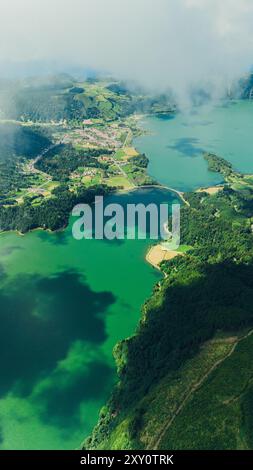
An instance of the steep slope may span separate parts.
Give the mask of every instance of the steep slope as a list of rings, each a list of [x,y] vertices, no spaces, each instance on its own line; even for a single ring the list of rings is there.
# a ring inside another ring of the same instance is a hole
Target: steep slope
[[[182,244],[194,246],[188,253],[161,265],[166,277],[155,289],[152,298],[144,305],[141,321],[135,336],[119,344],[114,351],[120,380],[108,404],[101,412],[100,420],[92,435],[85,443],[85,448],[92,449],[169,449],[243,449],[252,448],[252,409],[253,307],[252,303],[253,287],[253,245],[252,241],[253,195],[252,179],[229,170],[228,174],[223,160],[211,155],[209,161],[231,181],[224,190],[212,195],[205,193],[190,193],[185,195],[190,205],[182,208]],[[240,191],[232,188],[234,181],[240,181]]]

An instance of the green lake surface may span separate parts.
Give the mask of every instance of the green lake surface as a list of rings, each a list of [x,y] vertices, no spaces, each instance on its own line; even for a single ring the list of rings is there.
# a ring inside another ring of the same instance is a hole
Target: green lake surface
[[[108,398],[116,378],[115,367],[112,351],[117,342],[133,334],[140,318],[141,306],[150,295],[154,285],[160,279],[161,275],[145,261],[145,255],[151,240],[118,240],[114,241],[86,240],[78,241],[72,238],[71,223],[66,231],[54,234],[38,230],[19,237],[16,233],[0,234],[0,368],[1,372],[0,391],[0,432],[2,449],[69,449],[78,448],[82,440],[88,436],[98,419],[99,411]],[[154,190],[138,190],[131,193],[111,196],[106,201],[123,204],[142,202],[147,205],[151,202],[172,203],[174,199],[168,191]]]
[[[160,274],[145,262],[145,255],[150,244],[150,240],[127,240],[109,241],[89,240],[77,241],[73,239],[70,225],[64,232],[53,234],[37,230],[20,237],[13,232],[0,235],[0,408],[0,449],[67,449],[78,448],[82,440],[90,433],[98,418],[99,411],[106,402],[116,378],[115,367],[112,352],[114,345],[120,340],[133,334],[140,317],[141,306],[150,295],[154,285],[160,278]],[[136,146],[150,158],[149,173],[161,183],[183,190],[219,183],[220,177],[209,172],[202,156],[203,151],[212,151],[226,158],[243,172],[253,172],[252,144],[253,140],[253,104],[245,102],[239,102],[187,115],[178,115],[173,119],[146,118],[142,124],[151,134],[136,139]],[[173,202],[173,195],[164,190],[141,190],[109,197],[109,202],[119,202],[124,205],[128,203]]]

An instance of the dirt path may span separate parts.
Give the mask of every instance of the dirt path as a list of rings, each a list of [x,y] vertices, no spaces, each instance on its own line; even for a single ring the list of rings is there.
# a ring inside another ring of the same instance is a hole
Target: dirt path
[[[232,355],[236,348],[239,343],[247,338],[253,334],[253,329],[244,336],[240,338],[236,337],[233,337],[234,343],[231,349],[227,355],[223,358],[218,360],[204,375],[198,382],[193,385],[181,403],[178,407],[174,414],[163,429],[160,434],[157,440],[151,446],[153,450],[158,450],[161,442],[166,433],[176,418],[180,413],[195,391],[201,387],[204,382],[215,369],[222,363]]]
[[[130,179],[126,172],[125,172],[117,160],[113,157],[112,158],[113,162],[116,167],[117,165],[117,167],[121,173],[127,180],[131,186],[133,190],[134,189],[138,187],[130,180]]]
[[[132,188],[133,189],[137,188],[137,187],[132,180],[131,181],[129,177],[127,174],[120,164],[120,162],[115,159],[113,155],[111,157],[115,166],[118,168],[121,173],[127,180]],[[126,147],[128,140],[130,137],[130,135],[131,131],[128,131],[124,144],[123,143],[122,149],[124,149]]]

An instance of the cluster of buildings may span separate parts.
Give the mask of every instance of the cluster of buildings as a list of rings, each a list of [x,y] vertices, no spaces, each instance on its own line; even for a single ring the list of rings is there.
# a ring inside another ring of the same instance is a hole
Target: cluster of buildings
[[[104,130],[99,129],[98,127],[93,126],[91,121],[88,125],[85,120],[86,125],[82,129],[78,128],[71,131],[69,133],[64,140],[65,143],[71,143],[75,145],[81,145],[94,147],[109,148],[114,150],[119,148],[121,145],[119,138],[119,132],[117,128],[113,128],[110,126]]]

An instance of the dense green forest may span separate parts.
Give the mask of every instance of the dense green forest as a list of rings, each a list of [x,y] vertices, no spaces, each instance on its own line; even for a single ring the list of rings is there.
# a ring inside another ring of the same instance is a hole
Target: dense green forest
[[[203,155],[205,159],[208,163],[208,167],[209,171],[221,173],[224,177],[228,177],[233,171],[232,164],[230,163],[226,160],[213,154],[209,153]]]
[[[131,162],[138,167],[143,168],[147,168],[149,163],[149,160],[145,154],[139,154],[138,156],[132,157]]]
[[[252,232],[253,210],[253,186],[234,191],[229,184],[225,189],[211,196],[206,193],[192,193],[184,194],[189,203],[181,208],[181,244],[191,247],[186,253],[162,264],[162,269],[166,277],[155,288],[151,299],[144,304],[141,320],[135,335],[117,345],[114,352],[119,376],[119,381],[108,404],[101,411],[100,420],[92,435],[85,443],[86,449],[193,449],[221,449],[252,448],[253,411],[252,406],[252,378],[253,340],[250,334],[253,327],[253,253]],[[233,170],[218,157],[209,157],[209,165],[225,174],[233,174]]]
[[[70,144],[62,144],[57,146],[52,149],[40,160],[36,163],[35,167],[40,170],[52,176],[55,180],[62,181],[66,181],[71,173],[79,167],[85,166],[92,167],[103,167],[99,163],[97,159],[100,155],[107,155],[113,153],[106,149],[89,149],[79,150],[75,148]]]
[[[11,192],[17,192],[20,187],[25,188],[30,186],[31,180],[30,176],[22,172],[19,165],[25,161],[35,157],[50,146],[51,142],[49,133],[37,128],[36,126],[26,127],[15,124],[9,124],[5,123],[0,125],[0,199],[4,198]]]
[[[26,127],[11,123],[7,123],[3,124],[0,124],[0,162],[10,159],[14,160],[17,156],[18,157],[34,158],[48,146],[50,145],[49,136],[44,133],[35,126],[31,127]]]
[[[43,201],[38,205],[33,205],[33,198],[27,198],[23,204],[12,206],[10,207],[0,206],[0,231],[17,230],[22,233],[23,233],[36,228],[40,228],[54,230],[58,230],[66,227],[72,210],[75,205],[81,203],[93,203],[95,199],[95,196],[104,195],[112,191],[109,187],[101,185],[99,186],[94,186],[87,189],[83,188],[78,189],[75,193],[69,190],[68,185],[62,185],[53,190],[51,198]]]

